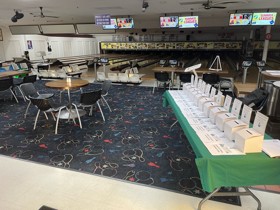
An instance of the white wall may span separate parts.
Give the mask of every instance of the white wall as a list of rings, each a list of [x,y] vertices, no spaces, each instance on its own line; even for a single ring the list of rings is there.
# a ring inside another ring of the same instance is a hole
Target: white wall
[[[21,57],[27,49],[31,60],[38,60],[42,58],[36,55],[36,51],[45,51],[47,55],[46,58],[51,58],[82,55],[95,54],[100,54],[99,45],[100,41],[118,41],[116,42],[128,41],[128,37],[132,36],[134,41],[187,41],[187,36],[190,41],[204,41],[227,40],[240,41],[244,39],[249,39],[251,31],[255,31],[257,27],[211,27],[207,28],[200,27],[196,29],[187,29],[183,30],[175,29],[149,29],[148,27],[146,32],[144,32],[140,29],[122,30],[117,30],[115,34],[94,34],[95,38],[52,37],[37,35],[12,35],[8,27],[0,27],[4,36],[3,41],[0,41],[0,60],[11,60],[15,57]],[[272,40],[280,40],[280,28],[273,26],[271,31],[272,35]],[[261,33],[260,40],[264,40],[265,31],[265,27],[259,27]],[[32,41],[33,49],[28,49],[27,44],[28,39]],[[51,44],[52,52],[47,52],[47,43]]]
[[[12,35],[8,27],[1,27],[3,35],[3,41],[0,41],[0,60],[11,60],[15,57],[22,57],[25,51],[29,51],[29,55],[31,60],[37,60],[42,58],[35,54],[40,51],[45,51],[47,55],[47,58],[63,57],[70,56],[83,55],[96,54],[98,50],[97,42],[96,42],[95,38],[87,38],[65,37],[51,37],[39,35]],[[27,43],[28,39],[32,41],[32,49],[28,49]],[[48,52],[47,47],[47,43],[49,43],[52,49],[52,52]]]

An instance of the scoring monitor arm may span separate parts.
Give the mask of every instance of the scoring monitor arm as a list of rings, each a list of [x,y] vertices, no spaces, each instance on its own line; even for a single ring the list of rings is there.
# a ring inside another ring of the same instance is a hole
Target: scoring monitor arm
[[[200,64],[202,63],[198,64],[188,67],[183,71],[186,72],[193,72],[196,77],[198,76],[195,70],[201,67],[202,64]]]

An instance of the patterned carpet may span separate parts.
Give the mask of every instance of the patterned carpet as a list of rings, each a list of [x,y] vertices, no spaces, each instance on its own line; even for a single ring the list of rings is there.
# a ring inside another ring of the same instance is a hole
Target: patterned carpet
[[[202,189],[198,172],[194,160],[195,156],[180,126],[175,126],[173,130],[169,131],[170,125],[176,120],[170,108],[163,108],[162,103],[163,90],[158,90],[152,95],[152,88],[126,85],[113,85],[106,99],[114,111],[110,112],[106,106],[102,106],[106,120],[104,123],[99,110],[94,110],[93,116],[86,115],[81,118],[83,129],[71,121],[61,120],[58,129],[58,135],[53,134],[55,123],[50,116],[48,122],[43,114],[40,115],[36,131],[32,130],[37,110],[32,105],[26,119],[23,116],[27,104],[20,98],[18,104],[10,100],[2,101],[4,96],[0,95],[0,130],[0,154],[37,162],[57,167],[68,168],[93,174],[98,174],[141,184],[162,188],[176,192],[204,198],[206,194]],[[37,81],[35,85],[40,92],[55,93],[54,99],[59,99],[58,90],[45,88],[44,81]],[[239,197],[216,197],[215,200],[233,204],[240,205]],[[99,84],[89,84],[83,91],[101,88]],[[79,92],[73,92],[71,96],[73,101],[79,103]],[[67,101],[67,95],[63,94],[63,101]],[[236,188],[228,188],[224,191],[233,190]]]

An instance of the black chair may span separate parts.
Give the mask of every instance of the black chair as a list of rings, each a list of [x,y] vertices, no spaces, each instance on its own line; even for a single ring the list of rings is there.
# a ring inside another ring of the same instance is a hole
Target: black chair
[[[243,98],[240,98],[241,101],[245,104],[252,108],[254,112],[261,111],[265,105],[268,99],[269,93],[268,91],[262,88],[257,88],[257,89],[248,94]]]
[[[220,89],[220,76],[216,73],[204,73],[202,76],[202,80],[206,82],[206,83],[211,85],[211,86],[216,88],[219,89]]]
[[[36,82],[37,78],[37,75],[28,75],[26,76],[21,79],[14,80],[14,87],[17,87],[21,94],[24,100],[25,102],[26,100],[26,99],[20,87],[21,84],[28,83],[32,83]]]
[[[7,78],[5,79],[1,79],[0,82],[0,92],[3,92],[10,91],[10,92],[18,104],[18,100],[13,90],[13,78]]]
[[[112,83],[110,80],[105,80],[102,85],[101,90],[101,99],[102,99],[101,101],[105,103],[110,111],[111,113],[112,111],[108,103],[107,104],[107,100],[105,98],[106,95],[107,97],[110,87],[111,89]]]
[[[191,81],[191,76],[194,74],[190,73],[180,73],[179,76],[179,85],[178,89],[182,88],[181,87],[181,83],[190,83]]]
[[[153,94],[156,86],[157,88],[161,85],[163,85],[163,86],[166,90],[167,85],[168,86],[170,90],[171,81],[168,73],[166,72],[155,72],[155,80],[156,78],[153,88]]]
[[[100,111],[104,122],[105,122],[105,118],[103,112],[99,103],[100,98],[101,100],[101,95],[102,91],[101,89],[96,91],[85,92],[81,93],[80,102],[81,103],[77,106],[80,107],[85,108],[90,107],[89,117],[90,116],[92,116],[93,108],[93,107],[96,103]]]
[[[68,111],[69,115],[68,120],[71,118],[76,125],[75,118],[76,117],[71,117],[72,112],[71,111],[71,110],[73,108],[68,109],[67,106],[61,105],[57,105],[52,103],[49,99],[45,99],[29,97],[31,101],[32,104],[36,106],[38,110],[35,120],[33,130],[37,129],[36,128],[37,123],[39,115],[41,111],[44,112],[45,115],[48,121],[47,113],[49,112],[51,113],[53,118],[56,122],[55,130],[55,134],[57,134],[59,120],[61,115],[61,111],[64,109],[66,109]],[[81,129],[82,127],[82,126],[78,110],[76,105],[74,104],[71,105],[74,106],[77,117],[79,121],[80,127]],[[54,112],[58,112],[57,117],[55,117]],[[71,113],[70,115],[70,111]]]
[[[233,91],[234,87],[233,82],[233,77],[232,79],[230,78],[226,78],[220,77],[219,90],[223,92],[225,94],[227,94],[229,91],[231,95],[234,96],[234,92]]]
[[[52,97],[55,95],[53,94],[40,94],[36,89],[33,83],[24,83],[20,85],[20,88],[24,96],[25,100],[25,101],[29,101],[29,102],[26,109],[24,116],[24,118],[26,118],[28,110],[31,104],[31,102],[30,97],[43,99],[47,99]]]

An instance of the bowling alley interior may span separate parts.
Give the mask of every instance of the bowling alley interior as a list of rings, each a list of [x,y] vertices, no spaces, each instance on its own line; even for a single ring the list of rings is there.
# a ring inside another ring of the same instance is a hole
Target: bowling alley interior
[[[81,1],[73,0],[47,1],[37,0],[9,0],[1,3],[0,12],[0,128],[0,179],[1,186],[0,209],[11,210],[75,210],[79,209],[112,210],[124,209],[147,210],[165,209],[170,210],[246,210],[250,209],[279,210],[280,188],[280,10],[280,0],[204,0],[200,1],[186,0],[87,0]]]

